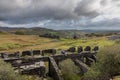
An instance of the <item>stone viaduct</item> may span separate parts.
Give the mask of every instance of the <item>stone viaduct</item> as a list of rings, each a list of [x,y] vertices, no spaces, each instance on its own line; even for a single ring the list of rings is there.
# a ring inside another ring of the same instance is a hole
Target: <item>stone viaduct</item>
[[[87,71],[92,64],[93,63],[97,61],[96,57],[96,53],[97,53],[99,48],[97,46],[95,47],[91,50],[91,47],[87,46],[84,50],[81,46],[76,49],[78,49],[77,52],[73,52],[75,51],[73,48],[69,48],[69,51],[66,50],[64,53],[65,54],[56,54],[56,50],[54,49],[43,50],[42,52],[45,52],[43,53],[42,54],[40,52],[40,50],[27,51],[23,51],[22,55],[20,57],[17,53],[19,52],[16,52],[13,56],[15,57],[9,57],[9,56],[8,54],[7,59],[2,52],[1,56],[1,60],[5,60],[4,61],[11,64],[15,71],[21,73],[19,74],[32,75],[37,75],[41,77],[44,77],[46,74],[46,70],[45,72],[46,67],[44,65],[44,67],[40,65],[41,60],[43,62],[47,62],[48,64],[48,71],[47,76],[51,77],[55,80],[63,80],[61,71],[59,66],[59,62],[60,62],[67,59],[71,59],[75,64],[76,65],[80,68],[82,74],[83,73],[87,72]],[[47,56],[43,55],[50,52],[53,55]],[[31,56],[27,58],[27,59],[23,56],[27,55]],[[40,53],[42,56],[37,56],[39,55],[40,55]],[[35,54],[37,55],[36,57]],[[70,50],[71,49],[73,50]]]

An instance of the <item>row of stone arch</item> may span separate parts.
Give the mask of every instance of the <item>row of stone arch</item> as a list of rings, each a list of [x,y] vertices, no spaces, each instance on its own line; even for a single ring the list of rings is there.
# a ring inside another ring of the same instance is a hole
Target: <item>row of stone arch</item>
[[[0,53],[2,59],[3,58],[9,58],[13,57],[18,58],[26,56],[37,56],[35,55],[39,56],[37,55],[45,56],[46,53],[47,55],[47,53],[51,55],[55,55],[57,52],[57,50],[55,49],[46,49],[44,50],[32,50],[22,51],[21,54],[18,50],[18,52],[11,53],[13,54],[5,53]],[[98,45],[97,47],[96,45],[93,49],[89,46],[87,46],[84,48],[81,46],[77,47],[77,49],[76,51],[76,47],[70,47],[69,49],[65,50],[60,50],[60,54],[65,54],[67,52],[72,52],[73,53],[77,51],[78,52],[76,53],[80,53],[84,51],[93,51],[97,52],[99,49]]]
[[[65,51],[74,52],[78,51],[76,52],[79,53],[83,51],[98,51],[99,49],[98,45],[97,47],[96,45],[93,49],[89,46],[86,46],[84,49],[82,46],[78,46],[80,47],[77,47],[77,51],[75,47],[71,47]]]

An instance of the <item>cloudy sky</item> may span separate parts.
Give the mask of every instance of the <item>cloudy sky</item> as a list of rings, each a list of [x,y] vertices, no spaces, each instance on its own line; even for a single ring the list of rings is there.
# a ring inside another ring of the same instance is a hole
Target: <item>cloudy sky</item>
[[[110,30],[112,29],[117,30],[119,29],[120,31],[120,0],[0,0],[0,26],[5,27],[41,27],[53,29],[93,29],[99,30],[99,29],[103,30],[106,29]]]

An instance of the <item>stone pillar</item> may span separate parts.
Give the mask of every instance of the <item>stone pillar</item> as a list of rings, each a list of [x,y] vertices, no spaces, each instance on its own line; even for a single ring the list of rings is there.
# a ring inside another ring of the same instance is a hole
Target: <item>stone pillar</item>
[[[44,50],[42,50],[41,53],[42,56],[44,56]]]
[[[91,61],[87,56],[86,59],[86,63],[85,61],[86,65],[91,66]]]
[[[83,73],[87,72],[89,68],[86,64],[81,61],[77,59],[72,59],[75,64],[81,69],[82,73]]]
[[[56,53],[56,49],[52,49],[52,54],[55,55]]]
[[[81,46],[79,46],[78,49],[78,51],[76,52],[81,53],[83,51],[83,47]]]
[[[20,58],[20,52],[18,51],[14,53],[16,58]]]
[[[39,56],[41,52],[40,50],[33,50],[33,55],[35,55]]]
[[[45,63],[42,61],[40,61],[40,67],[39,72],[40,70],[39,74],[42,80],[43,80],[46,74],[46,72]]]
[[[86,46],[84,50],[85,51],[91,51],[91,47],[90,46]]]
[[[97,47],[96,45],[93,49],[93,51],[98,51],[99,49],[98,45]]]
[[[61,76],[61,72],[58,67],[54,59],[55,58],[49,57],[49,76],[53,78],[55,80],[63,80]]]

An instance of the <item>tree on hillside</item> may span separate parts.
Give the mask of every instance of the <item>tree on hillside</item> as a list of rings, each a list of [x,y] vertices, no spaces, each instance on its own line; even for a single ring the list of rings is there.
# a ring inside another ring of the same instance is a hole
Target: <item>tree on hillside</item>
[[[25,32],[22,30],[18,30],[14,33],[17,35],[25,35]]]

